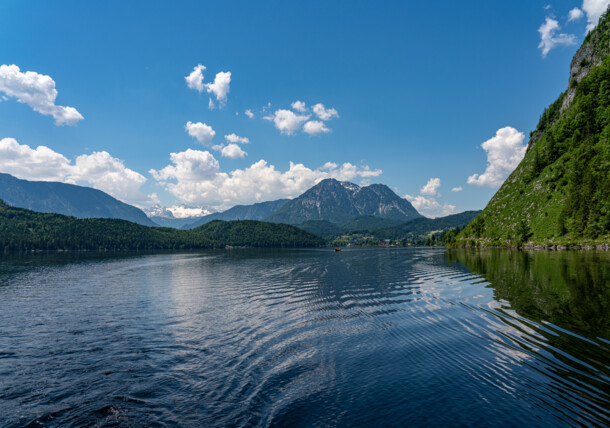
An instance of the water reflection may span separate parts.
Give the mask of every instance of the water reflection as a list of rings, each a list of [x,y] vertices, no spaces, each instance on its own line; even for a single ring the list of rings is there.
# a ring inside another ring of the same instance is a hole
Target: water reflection
[[[0,259],[0,426],[120,425],[325,426],[535,425],[539,426],[608,425],[610,418],[608,338],[608,253],[528,253],[504,251],[446,251],[437,247],[346,251],[306,250],[265,251],[249,250],[89,256],[59,255]]]

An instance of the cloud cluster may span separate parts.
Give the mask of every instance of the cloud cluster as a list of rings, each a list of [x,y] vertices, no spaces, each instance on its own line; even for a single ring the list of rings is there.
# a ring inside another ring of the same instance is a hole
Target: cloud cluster
[[[571,10],[570,11],[568,15],[568,22],[577,21],[581,19],[584,15],[584,12],[580,9],[576,7]]]
[[[146,178],[134,171],[126,168],[122,160],[112,157],[107,151],[95,152],[90,155],[80,155],[73,161],[45,146],[39,146],[34,149],[27,145],[22,145],[12,138],[5,138],[0,140],[0,172],[8,173],[22,179],[41,181],[57,181],[75,184],[83,183],[105,192],[125,202],[140,205],[155,202],[155,195],[144,195],[141,190],[142,185],[146,182]]]
[[[231,143],[238,143],[247,144],[251,141],[246,137],[241,137],[237,135],[234,133],[227,135],[224,136],[225,140],[226,140]]]
[[[262,118],[264,119],[273,122],[275,126],[282,134],[289,135],[293,135],[300,130],[305,133],[314,136],[332,131],[326,126],[325,122],[339,117],[337,110],[333,108],[327,108],[321,103],[316,104],[310,109],[319,120],[310,120],[312,115],[304,102],[298,100],[290,104],[293,110],[279,109],[272,113]]]
[[[593,31],[597,25],[601,16],[607,11],[610,4],[610,0],[583,0],[580,13],[577,12],[577,8],[573,9],[570,13],[569,20],[575,20],[580,19],[583,15],[583,11],[587,18],[587,32]]]
[[[212,143],[212,141],[216,133],[211,126],[204,123],[198,122],[194,123],[189,120],[185,126],[186,132],[192,137],[196,139],[200,143],[205,146],[209,147]]]
[[[403,197],[410,202],[418,212],[425,216],[434,218],[449,215],[455,213],[456,207],[446,203],[442,205],[436,199],[441,196],[438,191],[441,185],[441,181],[440,178],[430,178],[426,184],[420,188],[420,195],[406,195]]]
[[[219,104],[220,108],[224,107],[227,101],[227,97],[230,90],[231,76],[231,72],[221,72],[217,73],[213,82],[211,83],[203,83],[204,77],[203,73],[207,68],[199,63],[185,79],[188,88],[202,92],[213,94]],[[208,105],[210,109],[215,108],[215,104],[211,97]]]
[[[322,120],[327,121],[333,118],[339,117],[337,110],[333,108],[326,109],[324,105],[321,103],[317,103],[319,104],[314,105],[312,109],[315,114]]]
[[[527,145],[523,144],[525,135],[514,128],[510,127],[500,128],[496,133],[496,136],[482,143],[481,146],[487,154],[487,168],[483,174],[474,174],[467,179],[467,183],[473,185],[478,186],[499,187],[515,168],[516,168],[523,158],[527,149]]]
[[[34,110],[44,115],[49,115],[53,117],[57,126],[66,125],[74,125],[84,117],[73,107],[61,106],[54,104],[58,93],[55,87],[55,81],[49,76],[30,71],[24,73],[20,71],[19,66],[14,65],[0,65],[0,92],[4,92],[6,96],[16,98],[18,102],[24,103],[28,105]]]
[[[220,152],[222,156],[232,159],[243,159],[247,154],[239,145],[232,143],[225,145],[220,148]]]
[[[149,170],[154,178],[182,203],[209,205],[217,209],[222,209],[239,204],[246,204],[282,198],[289,198],[297,196],[323,179],[331,177],[343,180],[379,176],[383,171],[371,169],[367,166],[359,167],[349,163],[340,165],[330,162],[317,169],[311,169],[302,164],[291,163],[287,171],[280,171],[262,159],[243,169],[237,169],[230,172],[221,172],[219,163],[212,154],[206,151],[197,151],[189,149],[183,152],[170,154],[171,164],[159,170]]]
[[[302,115],[296,114],[292,111],[284,109],[279,109],[272,114],[264,117],[265,120],[272,121],[277,129],[283,134],[292,135],[300,129],[301,125],[309,119],[310,115]]]
[[[253,119],[255,116],[253,112],[250,109],[246,109],[244,113],[251,119]]]
[[[538,47],[542,52],[542,56],[546,57],[549,52],[556,47],[562,45],[572,45],[576,43],[576,37],[572,34],[561,33],[557,34],[561,27],[558,22],[554,19],[547,17],[544,23],[539,27],[538,32],[540,33],[541,39]]]
[[[419,213],[427,217],[434,218],[447,216],[455,213],[456,209],[455,205],[447,204],[441,205],[434,197],[426,197],[422,195],[413,196],[409,195],[405,195],[405,199],[407,199]]]
[[[440,187],[441,183],[441,182],[440,178],[430,178],[430,179],[427,184],[423,186],[420,190],[421,195],[432,196],[437,196],[438,194],[438,188]]]

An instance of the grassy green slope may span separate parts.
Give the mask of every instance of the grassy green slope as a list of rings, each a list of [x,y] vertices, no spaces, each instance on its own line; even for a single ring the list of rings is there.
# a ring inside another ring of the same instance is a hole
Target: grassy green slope
[[[568,91],[560,96],[543,114],[536,130],[532,134],[527,153],[521,163],[505,182],[481,214],[466,227],[458,237],[458,244],[500,245],[543,244],[593,244],[610,243],[610,55],[610,16],[606,15],[601,20],[596,30],[588,36],[575,58],[582,57],[576,71],[599,58],[601,64],[588,70],[579,81],[573,77]],[[571,102],[566,109],[565,98],[570,96]]]
[[[294,247],[309,247],[318,246],[324,243],[319,237],[289,225],[267,223],[256,221],[214,221],[193,230],[179,230],[167,228],[148,227],[122,220],[110,219],[82,219],[56,214],[41,213],[12,207],[0,201],[0,250],[9,251],[54,250],[103,250],[126,249],[190,249],[223,248],[227,245],[265,248]]]

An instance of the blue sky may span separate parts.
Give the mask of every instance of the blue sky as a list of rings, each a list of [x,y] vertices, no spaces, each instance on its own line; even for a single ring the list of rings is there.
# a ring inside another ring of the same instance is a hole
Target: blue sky
[[[297,2],[147,2],[5,1],[0,4],[0,128],[0,170],[28,179],[59,180],[97,187],[123,200],[144,207],[154,204],[222,209],[233,205],[296,195],[326,175],[361,183],[382,182],[409,199],[427,216],[483,208],[523,153],[523,148],[542,111],[567,87],[570,60],[586,34],[588,23],[609,0],[578,1],[405,2],[323,1]],[[190,89],[185,78],[201,63],[203,80],[194,75]],[[218,73],[230,73],[230,84],[213,85]],[[54,83],[58,98],[49,102],[49,78]],[[225,134],[248,138],[249,143],[227,141]],[[296,100],[306,104],[300,111],[291,106]],[[485,172],[491,155],[494,170]],[[210,143],[208,126],[216,133]],[[283,117],[288,121],[274,123],[273,118]],[[540,46],[544,30],[547,44]],[[198,125],[187,132],[187,123]]]

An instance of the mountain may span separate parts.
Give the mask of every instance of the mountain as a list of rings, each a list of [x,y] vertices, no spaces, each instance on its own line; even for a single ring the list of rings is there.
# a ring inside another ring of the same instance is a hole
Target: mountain
[[[479,215],[482,211],[467,211],[443,217],[432,219],[421,217],[395,227],[372,230],[371,235],[380,239],[415,239],[429,234],[433,232],[440,232],[445,231],[459,227],[463,228],[472,220]]]
[[[268,248],[316,247],[325,242],[320,238],[290,225],[266,223],[258,221],[214,221],[193,230],[180,230],[156,227],[148,227],[123,220],[98,218],[84,219],[50,213],[40,213],[24,209],[12,207],[0,200],[0,251],[76,250],[117,250],[154,249],[191,249],[224,248],[228,245]]]
[[[341,225],[335,224],[327,221],[311,220],[296,226],[302,229],[319,236],[330,238],[342,235],[366,234],[379,239],[416,239],[434,232],[443,232],[458,227],[463,228],[482,211],[467,211],[461,213],[433,219],[419,217],[404,223],[398,224],[394,220],[371,216],[359,216]]]
[[[610,243],[610,18],[608,11],[601,19],[596,29],[589,33],[572,61],[568,89],[544,111],[535,131],[531,133],[525,157],[493,197],[484,210],[457,238],[460,245],[521,245],[525,243],[555,245],[597,245]]]
[[[401,198],[385,185],[377,184],[361,187],[349,182],[340,182],[334,179],[325,179],[298,197],[287,202],[282,208],[265,218],[266,221],[291,224],[300,224],[313,220],[322,220],[337,224],[343,224],[361,215],[373,216],[404,222],[421,216],[406,199]]]
[[[282,208],[288,201],[287,198],[278,200],[252,204],[253,205],[237,205],[232,208],[222,212],[210,214],[199,218],[199,219],[183,227],[186,229],[191,229],[215,220],[222,220],[226,221],[237,220],[263,220],[272,213]]]
[[[8,174],[0,173],[0,198],[10,205],[40,212],[62,214],[82,218],[110,218],[121,219],[147,226],[157,226],[140,209],[122,202],[99,190],[66,183],[22,180]]]

